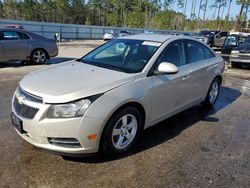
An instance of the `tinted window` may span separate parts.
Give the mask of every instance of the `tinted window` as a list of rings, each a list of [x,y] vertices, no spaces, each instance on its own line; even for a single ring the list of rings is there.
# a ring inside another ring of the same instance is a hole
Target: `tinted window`
[[[30,39],[28,35],[24,33],[23,34],[23,38],[26,39]]]
[[[19,32],[11,31],[3,31],[3,34],[4,40],[18,40],[25,39],[23,33]]]
[[[210,51],[212,50],[210,50],[206,47],[204,47],[205,54],[207,59],[209,59],[215,57],[215,55]]]
[[[228,34],[228,32],[222,32],[218,34],[222,37],[226,37]]]
[[[200,35],[210,35],[211,33],[211,31],[201,31],[197,34]]]
[[[183,42],[181,41],[176,41],[171,43],[163,50],[163,51],[159,57],[157,61],[157,65],[163,62],[166,62],[174,64],[178,67],[184,65],[185,63],[183,53]]]
[[[4,39],[1,31],[0,33],[0,40],[3,40]]]
[[[228,36],[225,41],[224,45],[227,46],[236,46],[237,44],[237,40],[236,36]]]
[[[193,63],[201,61],[214,57],[214,55],[207,47],[200,43],[199,42],[187,40],[186,45],[186,51],[187,59],[187,63]]]
[[[243,43],[243,45],[248,46],[250,46],[250,37],[247,37]]]

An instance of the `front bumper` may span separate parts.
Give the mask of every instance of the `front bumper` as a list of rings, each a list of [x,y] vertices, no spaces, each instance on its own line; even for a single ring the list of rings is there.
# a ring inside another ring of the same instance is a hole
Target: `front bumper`
[[[23,129],[25,133],[22,134],[16,129],[19,135],[28,142],[37,147],[58,153],[73,154],[87,154],[94,153],[98,152],[100,139],[102,130],[103,120],[98,119],[85,116],[77,118],[49,119],[46,117],[47,111],[50,105],[46,104],[39,104],[33,103],[29,101],[27,105],[35,107],[37,104],[36,108],[40,108],[32,120],[19,115],[15,109],[14,100],[15,94],[12,101],[12,111],[22,122]],[[50,138],[59,139],[67,139],[72,138],[80,142],[78,147],[70,145],[60,145],[52,144],[49,140]],[[87,135],[92,135],[97,134],[96,139],[89,140]]]
[[[250,65],[250,55],[246,55],[248,54],[244,55],[242,55],[236,54],[238,55],[234,54],[231,54],[230,61],[231,62],[247,63],[249,63]]]

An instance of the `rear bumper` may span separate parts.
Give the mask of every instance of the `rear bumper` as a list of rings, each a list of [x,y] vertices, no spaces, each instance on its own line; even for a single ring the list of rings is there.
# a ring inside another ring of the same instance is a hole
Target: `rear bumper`
[[[49,52],[48,53],[49,57],[53,57],[57,56],[59,52],[58,47],[56,47],[56,48],[52,50]]]

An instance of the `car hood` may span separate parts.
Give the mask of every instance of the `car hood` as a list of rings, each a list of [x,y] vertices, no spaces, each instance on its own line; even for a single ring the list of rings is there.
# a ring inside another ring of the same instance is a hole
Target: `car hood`
[[[239,46],[232,49],[240,52],[243,53],[250,53],[250,46],[244,45]]]
[[[136,76],[135,74],[130,74],[107,69],[82,63],[75,61],[71,61],[58,65],[52,66],[48,68],[43,69],[30,74],[23,78],[20,83],[20,87],[27,92],[32,94],[43,98],[44,103],[64,103],[98,94],[104,93],[114,88],[118,87],[134,80],[135,80]]]

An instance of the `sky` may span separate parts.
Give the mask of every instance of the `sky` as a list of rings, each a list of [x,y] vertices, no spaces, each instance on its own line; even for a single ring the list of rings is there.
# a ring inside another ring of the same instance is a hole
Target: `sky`
[[[236,0],[233,0],[231,5],[230,18],[233,17],[234,17],[239,13],[240,9],[240,5],[238,5],[236,4]],[[210,8],[211,4],[213,4],[214,0],[208,0],[208,6],[206,16],[207,14],[206,18],[209,19],[214,19],[215,9],[217,8]],[[192,2],[192,0],[187,0],[188,4],[187,3],[186,14],[189,19],[190,18]],[[197,1],[196,4],[196,12],[198,15],[199,3],[201,1],[197,0],[195,0]],[[224,16],[222,17],[226,16],[227,12],[227,6],[224,11]],[[200,15],[203,16],[203,11],[201,11]],[[179,11],[183,11],[181,10],[179,9]],[[206,1],[204,0],[203,0],[204,2]]]

